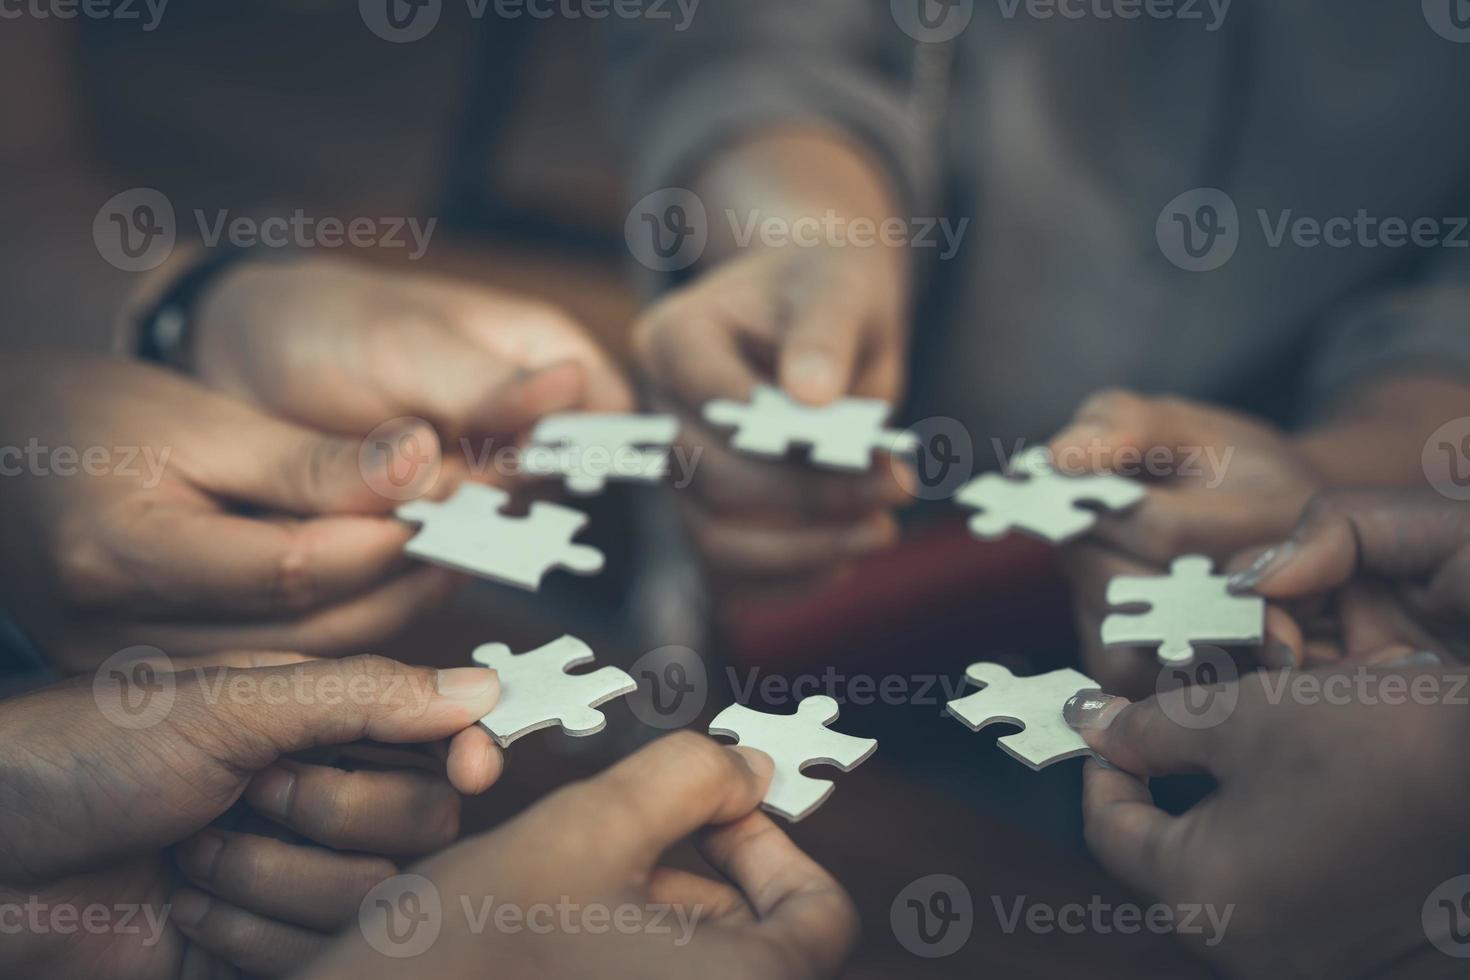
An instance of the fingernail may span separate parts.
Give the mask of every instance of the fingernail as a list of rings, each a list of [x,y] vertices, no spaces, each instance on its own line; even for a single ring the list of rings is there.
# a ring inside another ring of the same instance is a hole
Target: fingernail
[[[297,780],[295,773],[282,768],[273,766],[255,775],[247,787],[245,797],[250,805],[264,814],[283,820],[289,819]]]
[[[1119,768],[1100,755],[1094,752],[1092,760],[1099,768],[1107,770],[1117,770]]]
[[[1437,653],[1430,651],[1418,651],[1389,662],[1386,666],[1393,667],[1442,666],[1444,661]]]
[[[1287,669],[1297,666],[1295,656],[1289,645],[1282,643],[1273,643],[1263,648],[1258,656],[1261,665],[1271,669]]]
[[[1232,592],[1248,591],[1257,587],[1266,579],[1277,572],[1295,553],[1297,546],[1293,541],[1288,540],[1269,549],[1262,553],[1245,569],[1230,576],[1227,580],[1227,589]]]
[[[824,397],[835,397],[838,382],[834,365],[830,356],[816,351],[800,352],[791,358],[788,370],[788,380],[808,392],[815,392]]]
[[[207,914],[210,906],[210,898],[203,893],[193,889],[180,889],[171,898],[169,904],[171,918],[177,923],[186,926],[197,926]]]
[[[1130,703],[1127,699],[1107,694],[1100,691],[1089,691],[1076,694],[1066,702],[1063,708],[1063,718],[1069,726],[1076,730],[1083,731],[1087,730],[1098,731],[1106,729],[1117,714]]]
[[[437,670],[435,685],[437,693],[451,699],[465,701],[477,701],[485,698],[498,689],[498,673],[492,669],[476,667],[464,667]]]
[[[204,881],[210,880],[215,862],[224,845],[224,841],[216,835],[208,832],[203,832],[184,844],[180,850],[179,861],[185,871],[193,878]]]
[[[774,772],[774,761],[769,755],[758,750],[739,746],[733,746],[728,749],[737,755],[751,770],[761,780],[769,779]]]

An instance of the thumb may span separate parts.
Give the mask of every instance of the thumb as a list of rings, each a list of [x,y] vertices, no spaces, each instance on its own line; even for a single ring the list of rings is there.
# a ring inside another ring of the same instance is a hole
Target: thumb
[[[839,302],[802,303],[779,344],[777,375],[780,386],[798,401],[816,405],[825,405],[847,395],[851,389],[864,333],[862,315],[842,308]]]
[[[179,687],[174,712],[190,726],[225,748],[222,760],[238,771],[251,772],[264,768],[281,755],[312,748],[367,740],[389,743],[426,742],[446,738],[473,725],[495,706],[500,691],[497,672],[479,667],[436,669],[407,665],[379,656],[356,657],[236,670],[192,672]]]
[[[10,871],[25,879],[56,877],[172,844],[199,830],[234,803],[250,777],[289,752],[368,739],[393,743],[434,741],[464,730],[492,709],[500,691],[495,671],[476,667],[437,671],[371,656],[290,663],[291,654],[246,654],[225,660],[267,665],[248,668],[192,666],[154,651],[147,657],[124,651],[104,664],[90,681],[83,677],[5,702],[7,736],[20,747],[56,749],[67,763],[32,773],[16,769],[0,771],[0,795],[19,786],[27,798],[48,804],[17,808],[17,840],[26,840],[27,859],[22,867],[0,846],[0,879]]]
[[[514,434],[528,429],[545,416],[584,408],[589,388],[588,369],[576,361],[562,361],[543,367],[516,371],[482,395],[467,415],[466,424],[471,431],[478,433]]]
[[[421,419],[409,417],[395,419],[378,426],[363,439],[343,438],[261,416],[236,427],[227,449],[214,459],[212,490],[243,503],[296,515],[382,514],[432,488],[442,468],[441,445],[432,428]]]
[[[1428,492],[1331,491],[1317,495],[1309,504],[1298,527],[1287,540],[1258,554],[1250,564],[1230,577],[1232,591],[1253,591],[1271,599],[1289,599],[1317,595],[1340,588],[1358,574],[1397,580],[1426,578],[1470,542],[1470,508]]]

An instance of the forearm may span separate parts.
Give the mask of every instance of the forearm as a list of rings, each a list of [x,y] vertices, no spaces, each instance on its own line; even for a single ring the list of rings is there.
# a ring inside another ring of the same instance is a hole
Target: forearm
[[[1333,414],[1298,437],[1298,445],[1325,483],[1332,486],[1405,486],[1424,482],[1423,450],[1432,433],[1450,420],[1470,415],[1470,381],[1431,372],[1398,373],[1371,380],[1342,396]]]

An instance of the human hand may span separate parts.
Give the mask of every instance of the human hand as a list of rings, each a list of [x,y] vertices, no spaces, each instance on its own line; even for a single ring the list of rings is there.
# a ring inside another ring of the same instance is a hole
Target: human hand
[[[401,553],[413,530],[392,517],[391,475],[397,468],[437,463],[437,458],[399,458],[407,439],[392,441],[393,451],[364,453],[360,444],[275,419],[168,372],[122,360],[45,355],[13,357],[0,371],[7,407],[0,415],[0,445],[14,448],[3,461],[15,469],[0,484],[0,578],[10,614],[66,670],[88,670],[121,645],[150,644],[180,655],[231,649],[289,649],[312,653],[336,653],[367,646],[448,597],[458,578],[449,572],[407,563]],[[22,446],[39,450],[22,463]]]
[[[853,560],[892,543],[898,531],[891,509],[910,499],[898,477],[900,464],[889,461],[862,475],[837,474],[735,454],[727,448],[729,433],[709,427],[701,415],[706,403],[719,398],[748,401],[756,384],[774,382],[799,401],[820,406],[849,395],[898,402],[903,387],[906,339],[907,274],[900,260],[886,253],[833,247],[822,250],[773,249],[734,255],[648,310],[635,327],[635,354],[658,407],[682,419],[681,451],[693,462],[691,486],[679,496],[691,533],[718,583],[736,592],[789,591],[792,584],[824,579]]]
[[[6,739],[0,750],[0,808],[6,813],[6,833],[0,845],[0,894],[7,905],[31,903],[52,923],[56,911],[77,916],[98,906],[118,916],[128,909],[142,913],[86,930],[30,929],[0,952],[0,973],[19,976],[166,978],[208,975],[215,964],[231,963],[253,974],[276,975],[295,969],[326,942],[326,934],[350,920],[363,893],[397,870],[388,857],[415,857],[447,845],[458,835],[459,791],[480,793],[499,776],[501,753],[476,721],[492,708],[499,692],[495,673],[481,668],[435,671],[372,657],[302,662],[293,655],[216,656],[175,671],[165,658],[128,661],[94,678],[81,678],[0,704]],[[286,755],[351,742],[417,743],[447,738],[447,779],[420,771],[348,771]],[[241,800],[277,830],[265,833],[210,826]],[[177,865],[192,885],[182,888],[166,849],[178,843]]]
[[[194,329],[192,369],[204,383],[296,422],[334,433],[361,436],[393,418],[414,417],[428,421],[445,442],[466,438],[513,438],[544,415],[564,411],[628,411],[632,393],[609,359],[573,320],[552,306],[448,280],[329,259],[311,258],[289,263],[244,263],[229,271],[202,299]]]
[[[1233,977],[1460,976],[1464,964],[1433,949],[1426,935],[1426,903],[1437,887],[1470,867],[1462,826],[1470,806],[1466,748],[1470,723],[1464,708],[1465,674],[1445,671],[1360,669],[1356,675],[1341,669],[1245,676],[1236,684],[1178,690],[1131,705],[1120,699],[1082,693],[1067,704],[1066,717],[1114,768],[1086,763],[1083,817],[1089,847],[1106,868],[1149,900],[1190,916],[1199,931],[1182,937]],[[1153,806],[1147,779],[1182,773],[1207,773],[1220,784],[1204,801],[1177,818]],[[1199,727],[1200,720],[1239,697],[1220,723]],[[1367,692],[1343,697],[1314,692]]]
[[[468,840],[421,864],[383,904],[413,895],[421,910],[436,907],[425,896],[437,898],[442,909],[436,938],[411,959],[384,955],[393,922],[376,923],[365,915],[363,933],[349,934],[306,975],[312,979],[378,977],[481,977],[488,968],[507,976],[646,978],[817,978],[834,974],[857,936],[857,916],[841,886],[801,851],[769,818],[755,811],[771,780],[770,758],[746,749],[724,747],[690,732],[659,740],[591,780],[563,788],[494,832]],[[665,849],[702,828],[700,850],[730,884],[657,864]],[[490,927],[475,930],[468,909],[488,911]],[[496,927],[506,909],[515,912],[522,928]]]
[[[1410,652],[1429,651],[1449,659],[1470,660],[1470,504],[1450,500],[1428,491],[1346,490],[1321,493],[1311,501],[1295,531],[1281,543],[1263,551],[1237,556],[1231,584],[1236,591],[1252,591],[1273,603],[1268,642],[1288,649],[1296,663],[1393,659]]]
[[[1278,540],[1290,529],[1321,482],[1294,441],[1268,425],[1228,411],[1175,398],[1151,398],[1124,391],[1104,391],[1086,401],[1069,426],[1049,443],[1057,469],[1067,473],[1108,472],[1143,480],[1148,496],[1124,514],[1102,514],[1086,540],[1062,549],[1062,563],[1072,586],[1085,670],[1107,690],[1136,697],[1153,690],[1159,669],[1154,651],[1139,649],[1103,650],[1100,625],[1111,610],[1105,597],[1108,582],[1117,575],[1164,575],[1175,556],[1200,553],[1221,562],[1249,545]],[[1270,648],[1257,654],[1263,662],[1275,666],[1280,655]]]

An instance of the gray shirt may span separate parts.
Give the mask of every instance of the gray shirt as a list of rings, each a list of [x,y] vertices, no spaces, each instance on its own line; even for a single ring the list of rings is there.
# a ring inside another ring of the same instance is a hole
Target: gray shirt
[[[916,318],[915,412],[960,418],[979,439],[1047,436],[1090,391],[1116,385],[1228,403],[1284,419],[1311,412],[1367,376],[1410,366],[1470,372],[1470,44],[1448,39],[1455,22],[1426,15],[1420,3],[1373,0],[1238,0],[1224,6],[1204,0],[952,0],[950,16],[973,17],[950,41],[916,40],[951,33],[937,0],[704,0],[684,33],[630,21],[614,22],[615,94],[634,159],[635,195],[681,183],[722,144],[770,124],[807,120],[839,125],[882,157],[915,216],[970,221],[955,255],[941,260],[943,247],[914,249],[929,296]],[[915,3],[926,4],[939,29],[915,28]]]

